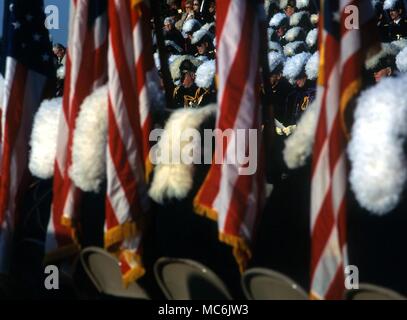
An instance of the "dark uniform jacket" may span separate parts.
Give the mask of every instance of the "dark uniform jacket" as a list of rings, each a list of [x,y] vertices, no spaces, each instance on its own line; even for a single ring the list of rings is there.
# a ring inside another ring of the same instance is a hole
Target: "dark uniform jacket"
[[[288,123],[284,123],[286,126],[291,125],[296,125],[303,113],[307,108],[311,102],[315,99],[316,91],[315,87],[311,81],[307,80],[305,86],[301,88],[297,88],[288,96],[287,100],[286,121]]]
[[[185,88],[182,84],[174,88],[173,97],[173,104],[175,108],[180,108],[199,107],[204,106],[210,103],[216,102],[216,91],[212,88],[204,89],[206,88],[200,88],[193,84],[190,88]]]

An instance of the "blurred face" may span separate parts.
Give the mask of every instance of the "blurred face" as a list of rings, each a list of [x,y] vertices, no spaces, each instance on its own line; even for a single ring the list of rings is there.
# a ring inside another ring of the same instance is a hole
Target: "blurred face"
[[[215,3],[213,2],[211,2],[209,7],[209,11],[210,13],[214,13],[215,11]]]
[[[200,5],[199,1],[194,0],[196,1],[193,2],[193,9],[195,12],[199,12],[200,6]]]
[[[283,27],[281,27],[277,29],[276,34],[279,35],[277,36],[281,38],[282,37],[285,35],[286,29]]]
[[[185,6],[185,11],[188,13],[192,13],[193,11],[193,6],[189,3],[188,2]]]
[[[167,32],[172,30],[173,29],[173,25],[170,23],[165,22],[164,25],[164,30],[167,31]]]
[[[281,74],[272,74],[269,78],[271,86],[274,87],[278,84],[281,78]]]
[[[195,80],[195,74],[193,72],[189,71],[184,71],[183,75],[183,79],[182,83],[184,87],[188,88],[192,86]]]
[[[295,10],[294,7],[288,6],[284,9],[286,15],[289,17],[294,14]]]
[[[380,81],[382,78],[389,77],[392,73],[392,72],[391,68],[387,67],[387,68],[382,69],[377,72],[374,73],[374,76],[376,83]]]
[[[398,20],[401,16],[401,10],[390,10],[390,16],[392,20]]]
[[[65,53],[65,51],[63,49],[59,48],[53,48],[53,51],[55,55],[59,58],[63,58]]]
[[[196,46],[197,48],[198,53],[202,55],[206,53],[207,52],[208,44],[207,42],[205,42],[201,43],[202,44]]]
[[[297,87],[300,88],[304,87],[307,79],[306,78],[306,77],[298,79],[295,82]]]

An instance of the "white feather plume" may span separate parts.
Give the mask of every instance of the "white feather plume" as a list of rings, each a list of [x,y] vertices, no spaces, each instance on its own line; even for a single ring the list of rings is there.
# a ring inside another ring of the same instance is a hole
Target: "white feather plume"
[[[300,167],[304,165],[311,154],[314,142],[314,139],[317,122],[318,114],[318,105],[315,101],[309,105],[309,106],[300,119],[294,132],[285,141],[285,147],[283,151],[284,159],[289,169],[295,169]]]
[[[182,133],[189,129],[198,129],[203,122],[209,117],[216,114],[217,107],[214,103],[205,107],[194,109],[195,108],[180,109],[172,113],[164,128],[165,132],[159,141],[156,147],[159,154],[170,154],[169,163],[163,164],[158,164],[154,169],[154,176],[149,191],[149,196],[158,203],[163,203],[165,199],[170,199],[174,198],[179,200],[185,198],[193,187],[194,171],[194,164],[179,163],[176,159],[172,159],[173,144],[180,144],[180,151],[188,142],[184,142],[181,138]]]
[[[299,48],[303,46],[305,47],[305,43],[302,41],[293,41],[295,42],[290,42],[285,45],[283,49],[284,55],[288,57],[290,57],[298,53],[297,50],[299,50]]]
[[[307,8],[309,4],[309,0],[296,0],[296,7],[299,9]]]
[[[76,120],[76,125],[73,138],[72,155],[72,164],[69,170],[69,176],[77,187],[86,192],[98,192],[103,181],[106,175],[106,161],[107,129],[108,97],[107,86],[104,86],[96,90],[83,101],[79,114]]]
[[[394,45],[391,43],[382,43],[381,46],[381,50],[367,59],[365,62],[365,66],[367,70],[369,70],[375,68],[380,61],[380,59],[381,59],[387,56],[396,56],[399,51],[398,47]]]
[[[407,48],[404,48],[396,57],[396,64],[399,71],[402,72],[407,73]]]
[[[285,34],[285,40],[289,42],[298,41],[299,41],[298,36],[299,38],[300,33],[304,33],[303,28],[299,27],[292,27],[294,28],[290,28]],[[300,40],[304,40],[304,36],[303,38]]]
[[[269,26],[276,28],[278,26],[279,26],[283,19],[287,18],[287,16],[283,13],[277,13],[273,15],[274,16],[270,19]]]
[[[215,77],[216,69],[216,64],[215,60],[208,60],[200,65],[197,70],[196,75],[195,82],[198,87],[203,88],[210,88],[213,83]]]
[[[58,128],[62,106],[62,98],[56,98],[49,100],[44,100],[41,104],[35,115],[31,134],[30,143],[31,148],[29,158],[29,169],[33,176],[43,179],[48,179],[52,177],[54,173],[54,167],[57,148],[57,142]]]
[[[268,45],[269,51],[273,51],[282,53],[283,52],[283,48],[281,46],[278,42],[270,41]]]
[[[319,68],[319,53],[317,50],[309,59],[305,67],[306,74],[308,79],[311,80],[316,80],[318,76]]]
[[[308,33],[306,37],[306,43],[309,48],[311,48],[317,44],[318,33],[318,29],[316,28],[315,28],[308,32]]]
[[[283,76],[287,78],[289,80],[295,80],[295,79],[302,71],[305,67],[305,65],[310,57],[311,53],[303,52],[298,54],[291,57],[287,58],[283,71]]]
[[[397,0],[385,0],[383,5],[383,9],[385,10],[389,10],[393,8],[394,8],[395,4],[396,6]]]
[[[65,78],[65,65],[62,65],[62,66],[58,68],[56,74],[57,74],[57,78],[62,80],[63,79]]]
[[[208,31],[205,29],[201,29],[193,33],[193,38],[192,36],[191,44],[193,44],[193,45],[199,42],[203,37],[207,35],[211,40],[213,36],[209,31]]]
[[[303,18],[303,16],[307,15],[309,14],[305,11],[298,11],[300,12],[295,12],[290,18],[290,19],[289,23],[291,27],[298,26]]]
[[[270,72],[274,71],[277,66],[281,64],[284,64],[285,60],[283,54],[282,54],[278,52],[269,52],[268,55],[269,66],[269,70]]]
[[[374,214],[381,215],[389,212],[396,207],[400,200],[407,177],[407,164],[403,147],[407,134],[406,124],[407,118],[407,74],[396,78],[387,78],[382,80],[376,85],[363,92],[358,99],[354,117],[355,119],[351,134],[351,139],[348,145],[348,153],[351,164],[351,169],[349,178],[351,187],[360,205]]]
[[[193,56],[189,55],[182,55],[177,57],[176,57],[172,63],[170,65],[170,71],[172,78],[174,82],[180,79],[181,78],[180,67],[182,62],[186,60],[190,60],[197,68],[202,62],[197,59]]]
[[[319,14],[313,14],[310,16],[310,20],[313,25],[317,25],[319,21]]]
[[[202,25],[201,24],[198,20],[194,19],[190,19],[186,21],[185,22],[182,27],[182,31],[184,34],[189,33],[195,28],[197,29],[201,28]]]
[[[279,4],[280,9],[284,9],[287,5],[288,4],[288,0],[280,0],[280,6]]]

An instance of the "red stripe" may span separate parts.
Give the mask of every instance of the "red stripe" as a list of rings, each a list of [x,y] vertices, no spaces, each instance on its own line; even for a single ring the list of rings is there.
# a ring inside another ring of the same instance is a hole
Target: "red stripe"
[[[108,132],[109,142],[109,148],[110,154],[116,169],[116,174],[125,193],[128,202],[130,206],[131,212],[140,212],[141,208],[138,195],[137,182],[135,178],[131,167],[129,163],[126,148],[119,134],[119,128],[114,115],[113,108],[110,97],[109,98],[108,118],[109,120]]]
[[[227,13],[231,4],[231,0],[216,0],[216,14],[217,18],[216,23],[216,37],[218,40],[218,44],[220,39],[221,38],[224,27],[225,22],[227,17]]]
[[[331,282],[325,298],[329,300],[339,300],[343,299],[344,283],[344,267],[342,263],[338,265],[338,267],[334,276]]]
[[[21,116],[24,103],[24,94],[26,87],[27,69],[19,63],[16,64],[14,77],[12,80],[12,84],[8,101],[8,105],[3,107],[6,112],[6,118],[4,132],[4,138],[2,156],[1,180],[0,199],[0,226],[4,219],[5,212],[9,204],[10,186],[10,167],[13,149],[22,121]],[[14,124],[11,127],[10,124]]]
[[[227,129],[234,128],[235,123],[246,84],[246,80],[249,74],[251,66],[250,67],[251,44],[243,35],[239,41],[239,45],[226,82],[225,88],[220,105],[219,123],[218,128],[223,132]],[[200,194],[200,202],[210,207],[219,192],[220,185],[222,165],[217,164],[213,164],[210,171],[207,179],[201,188],[206,190]],[[253,12],[246,10],[242,28],[250,34],[253,30],[254,20]],[[224,156],[227,149],[228,144],[223,143],[222,155]],[[210,188],[205,186],[211,186]]]

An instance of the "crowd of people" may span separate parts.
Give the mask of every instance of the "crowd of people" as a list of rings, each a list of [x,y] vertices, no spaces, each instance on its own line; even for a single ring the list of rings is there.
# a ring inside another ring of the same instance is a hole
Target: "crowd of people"
[[[269,0],[265,2],[268,26],[267,33],[268,79],[271,90],[267,95],[264,86],[259,93],[264,111],[263,123],[265,128],[273,120],[276,135],[273,154],[268,163],[267,179],[273,190],[258,226],[258,232],[249,267],[259,266],[273,269],[281,272],[298,282],[305,290],[309,289],[310,248],[309,215],[310,164],[298,170],[289,170],[283,160],[282,150],[287,139],[296,131],[299,121],[311,106],[316,96],[316,83],[319,71],[318,28],[320,16],[320,0]],[[171,101],[167,101],[167,108],[172,110],[193,109],[198,111],[217,101],[216,72],[216,0],[167,0],[162,8],[160,20],[154,22],[153,42],[155,63],[163,82],[168,81],[163,87],[170,88]],[[148,233],[145,240],[144,257],[147,274],[140,282],[151,289],[151,271],[156,260],[163,256],[189,258],[202,262],[216,272],[229,287],[234,297],[242,298],[240,275],[231,247],[219,242],[217,224],[196,214],[193,208],[193,199],[205,177],[208,167],[203,165],[188,176],[188,172],[174,170],[173,186],[184,177],[190,186],[183,197],[164,198],[160,188],[155,197],[150,190],[149,194],[153,201]],[[407,258],[399,259],[396,246],[392,252],[384,245],[376,249],[383,255],[391,258],[378,263],[382,268],[368,267],[377,252],[362,249],[370,246],[368,242],[375,240],[375,233],[384,220],[393,231],[386,239],[388,244],[395,244],[405,234],[399,230],[407,224],[405,216],[378,221],[358,213],[362,210],[358,207],[350,218],[349,236],[350,260],[362,268],[364,279],[373,280],[407,294],[407,279],[400,277],[402,266],[407,266]],[[387,77],[393,77],[400,73],[407,72],[407,30],[406,9],[402,0],[377,0],[373,2],[377,17],[377,25],[382,46],[380,51],[366,60],[364,74],[367,86],[371,86]],[[83,205],[88,213],[80,226],[96,239],[84,239],[82,244],[103,246],[103,221],[96,211],[103,211],[104,195],[102,191],[97,194],[84,194]],[[62,44],[54,44],[53,49],[57,82],[55,96],[63,96],[66,50]],[[40,183],[38,188],[29,195],[37,210],[49,214],[50,198],[49,192],[52,181],[47,180]],[[40,219],[33,216],[25,232],[33,238],[41,238],[43,230],[34,235],[34,226]],[[389,274],[380,274],[381,270],[392,268],[384,263],[395,256],[399,270]],[[171,79],[165,79],[161,63],[165,54]],[[26,278],[28,284],[34,278],[25,270],[19,270]],[[158,42],[157,31],[162,33],[163,43]],[[199,113],[190,113],[189,118],[200,117]],[[21,258],[21,269],[25,267],[26,258]],[[160,177],[155,169],[153,183]],[[39,203],[38,198],[45,199],[49,204]],[[153,291],[154,298],[161,294]]]

